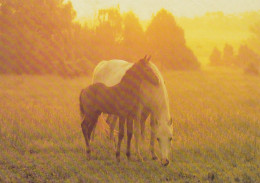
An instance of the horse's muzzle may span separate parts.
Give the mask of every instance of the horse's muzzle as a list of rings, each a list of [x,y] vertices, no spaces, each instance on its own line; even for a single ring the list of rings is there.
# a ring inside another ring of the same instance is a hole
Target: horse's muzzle
[[[167,166],[169,164],[169,160],[167,159],[163,159],[161,163],[162,163],[163,166]]]

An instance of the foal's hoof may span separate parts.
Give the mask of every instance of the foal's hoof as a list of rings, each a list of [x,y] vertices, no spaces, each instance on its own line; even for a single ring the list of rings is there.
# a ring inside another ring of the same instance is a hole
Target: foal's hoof
[[[120,153],[116,152],[116,159],[119,164],[120,161]]]
[[[87,151],[86,154],[87,160],[90,160],[91,159],[91,155],[90,151]]]
[[[126,153],[126,155],[129,162],[131,159],[130,153]]]

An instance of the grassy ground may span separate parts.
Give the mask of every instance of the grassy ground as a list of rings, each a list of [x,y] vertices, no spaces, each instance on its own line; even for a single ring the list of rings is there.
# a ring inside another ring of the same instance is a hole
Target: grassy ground
[[[171,164],[167,167],[162,167],[159,162],[150,160],[148,146],[144,145],[142,154],[148,158],[142,163],[135,160],[128,162],[124,154],[125,150],[125,143],[122,147],[122,161],[118,164],[115,160],[115,154],[109,140],[99,137],[93,142],[94,151],[92,160],[86,160],[84,151],[85,147],[83,137],[81,133],[78,101],[79,91],[90,83],[90,78],[64,79],[53,76],[0,76],[0,182],[168,182],[232,182],[260,182],[260,148],[259,144],[260,131],[259,127],[260,115],[260,77],[250,76],[245,75],[238,71],[225,71],[206,70],[199,72],[179,72],[165,73],[164,75],[170,99],[171,111],[174,121],[174,139],[171,156]],[[147,143],[149,139],[149,133],[147,132]]]

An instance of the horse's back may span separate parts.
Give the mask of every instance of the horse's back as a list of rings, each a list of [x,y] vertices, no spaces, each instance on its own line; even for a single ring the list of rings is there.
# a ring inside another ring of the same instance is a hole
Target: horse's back
[[[97,96],[100,91],[105,91],[105,90],[107,87],[102,83],[95,83],[90,85],[86,88],[82,90],[80,96],[81,100],[86,104],[84,105],[91,105],[91,103],[95,103],[97,99],[96,98],[96,94]]]
[[[154,72],[157,76],[159,80],[159,86],[157,87],[153,86],[151,83],[147,82],[143,82],[141,86],[141,96],[142,104],[149,108],[152,111],[158,112],[158,109],[163,109],[167,115],[167,118],[169,118],[169,100],[167,90],[164,81],[163,77],[156,65],[151,62],[149,63]],[[113,86],[119,83],[126,72],[126,71],[134,64],[129,62],[121,60],[112,60],[108,61],[101,61],[96,67],[94,71],[93,78],[93,83],[99,83],[97,82],[103,83],[107,86]]]
[[[115,85],[119,83],[126,72],[126,71],[134,64],[123,60],[111,60],[107,61],[102,61],[96,66],[94,71],[92,83],[103,83],[107,86],[111,86]]]

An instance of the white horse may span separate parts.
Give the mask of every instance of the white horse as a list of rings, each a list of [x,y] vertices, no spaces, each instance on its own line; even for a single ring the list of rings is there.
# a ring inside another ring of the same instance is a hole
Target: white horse
[[[144,81],[141,85],[141,99],[139,107],[139,117],[137,121],[135,121],[135,128],[134,132],[136,143],[136,150],[138,157],[142,159],[139,150],[139,146],[140,124],[144,127],[145,121],[150,112],[151,115],[151,131],[150,148],[152,159],[158,159],[154,151],[154,142],[156,137],[159,144],[161,155],[161,161],[164,166],[167,166],[169,163],[169,155],[171,147],[172,133],[172,120],[170,115],[168,94],[165,85],[163,78],[157,67],[152,63],[150,61],[150,66],[159,79],[159,86],[155,86],[148,82]],[[112,60],[108,61],[101,61],[96,67],[94,71],[93,78],[93,83],[101,82],[108,86],[112,86],[120,82],[125,73],[133,64],[126,61],[120,60]],[[108,120],[114,121],[118,118],[110,116],[109,115]]]

